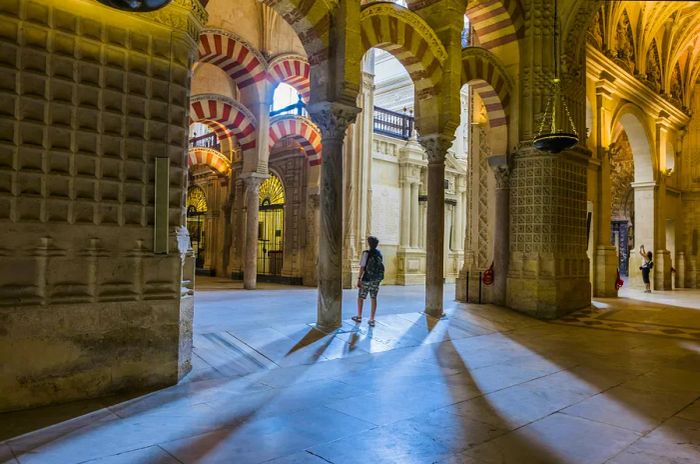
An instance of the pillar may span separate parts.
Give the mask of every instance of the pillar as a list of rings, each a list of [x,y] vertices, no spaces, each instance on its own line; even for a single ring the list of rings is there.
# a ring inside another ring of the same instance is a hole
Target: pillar
[[[400,233],[400,247],[404,249],[410,247],[410,240],[411,210],[412,212],[411,203],[411,184],[407,179],[400,182],[402,197],[400,212],[401,214]]]
[[[259,212],[259,188],[262,181],[266,176],[261,175],[257,173],[248,173],[244,178],[246,189],[246,216],[243,275],[244,288],[249,290],[256,289],[257,273],[258,224]]]
[[[411,182],[410,187],[410,203],[411,213],[410,236],[410,248],[419,248],[419,182]]]
[[[595,138],[597,142],[596,156],[599,162],[597,192],[596,236],[594,257],[593,295],[597,297],[616,297],[618,292],[616,287],[618,264],[618,257],[616,249],[611,243],[611,201],[610,158],[609,147],[611,142],[610,136],[612,114],[608,107],[611,102],[615,89],[613,85],[614,77],[604,73],[596,84],[596,115]]]
[[[425,310],[427,314],[436,317],[441,317],[443,313],[444,260],[445,218],[445,193],[444,189],[445,171],[445,160],[447,151],[451,146],[452,141],[450,137],[438,135],[420,137],[420,142],[426,151],[428,161],[427,224],[431,232],[430,238],[426,240],[426,291]]]
[[[317,327],[323,330],[331,330],[340,326],[342,319],[342,242],[343,220],[342,210],[343,182],[343,168],[342,151],[345,132],[349,124],[354,121],[359,109],[354,106],[336,102],[319,102],[309,106],[309,112],[313,120],[320,128],[322,136],[322,156],[319,211],[320,217],[318,275]]]
[[[510,249],[506,294],[507,306],[539,318],[548,319],[555,318],[572,311],[590,306],[591,294],[586,234],[587,153],[578,147],[558,154],[543,153],[524,142],[513,159],[510,177],[511,226]]]
[[[488,159],[490,165],[494,172],[496,180],[495,201],[494,248],[493,262],[494,270],[494,280],[492,292],[492,303],[503,306],[506,302],[507,275],[509,256],[509,207],[510,203],[509,198],[510,192],[509,179],[510,171],[507,161],[506,156],[493,156]]]

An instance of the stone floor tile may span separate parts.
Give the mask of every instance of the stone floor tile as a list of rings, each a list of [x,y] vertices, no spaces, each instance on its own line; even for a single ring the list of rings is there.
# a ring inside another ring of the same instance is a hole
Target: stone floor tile
[[[48,435],[52,434],[61,435],[74,430],[82,428],[96,421],[113,418],[117,418],[112,412],[104,408],[104,402],[97,400],[88,400],[75,402],[35,409],[5,413],[0,416],[0,441],[20,436],[26,433],[42,429],[43,434]]]
[[[158,446],[150,446],[152,447],[143,448],[89,461],[85,461],[85,464],[182,464],[178,460]]]
[[[601,463],[614,456],[630,444],[639,438],[638,434],[624,429],[563,414],[554,414],[520,429],[465,451],[464,454],[473,458],[479,463],[520,464],[586,464]]]
[[[426,383],[416,385],[390,385],[376,392],[340,400],[329,401],[323,402],[326,406],[377,425],[384,425],[412,417],[463,401],[474,396],[476,392],[434,383]]]
[[[454,414],[451,407],[447,407],[429,413],[420,415],[405,421],[418,431],[427,435],[437,442],[446,447],[450,453],[459,453],[470,447],[483,443],[508,432],[509,431],[466,416],[461,416]]]
[[[309,451],[334,464],[376,463],[381,464],[422,464],[434,462],[447,458],[450,454],[448,448],[416,429],[413,424],[406,422],[379,427],[354,435],[328,443],[311,447]]]
[[[0,442],[0,463],[7,464],[16,464],[19,462],[15,458],[13,453],[9,445]]]
[[[700,462],[700,423],[678,418],[672,418],[645,437],[641,438],[611,460],[610,464],[695,464]]]
[[[239,463],[254,464],[296,453],[314,445],[331,441],[369,429],[372,425],[339,412],[319,407],[313,410],[245,422],[236,427],[227,427],[214,432],[179,440],[161,443],[161,447],[184,463]]]
[[[308,451],[303,451],[297,453],[291,454],[280,458],[276,458],[268,461],[265,461],[264,464],[328,464],[328,461],[317,456]]]
[[[697,421],[700,422],[700,398],[692,404],[688,406],[678,413],[677,416],[684,419]]]
[[[642,433],[646,433],[652,430],[665,420],[690,404],[697,397],[693,394],[668,393],[641,391],[623,386],[619,386],[606,391],[567,408],[561,411],[564,413],[597,421]]]

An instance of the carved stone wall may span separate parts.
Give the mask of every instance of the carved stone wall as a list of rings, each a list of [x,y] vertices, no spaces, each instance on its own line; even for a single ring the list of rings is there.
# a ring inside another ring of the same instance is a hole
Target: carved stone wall
[[[631,185],[634,181],[634,166],[632,150],[626,133],[623,131],[618,139],[610,148],[611,205],[611,216],[612,220],[632,220],[634,215],[634,193]]]
[[[13,0],[0,3],[0,227],[3,232],[0,250],[0,411],[105,394],[121,390],[173,384],[190,369],[193,263],[184,226],[186,130],[190,71],[200,18],[190,15],[195,5],[179,0],[160,12],[137,17],[82,0]],[[154,254],[154,158],[169,158],[169,254]]]
[[[557,155],[549,155],[524,147],[515,158],[510,181],[510,261],[508,277],[508,306],[542,317],[555,317],[572,310],[588,306],[590,302],[589,262],[586,253],[586,207],[587,171],[585,157],[571,152]]]

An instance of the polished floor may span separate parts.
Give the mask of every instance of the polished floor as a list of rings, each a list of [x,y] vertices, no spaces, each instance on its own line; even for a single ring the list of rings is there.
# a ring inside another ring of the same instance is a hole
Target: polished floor
[[[447,317],[439,321],[421,314],[422,287],[382,287],[376,328],[352,323],[355,292],[346,292],[343,329],[334,334],[320,333],[309,324],[315,319],[315,289],[266,285],[254,293],[236,289],[233,283],[220,279],[202,278],[198,281],[192,373],[179,385],[143,396],[94,400],[0,416],[0,461],[14,463],[297,463],[588,463],[651,464],[700,462],[700,336],[700,290],[645,294],[626,289],[623,298],[596,301],[591,309],[554,322],[540,322],[498,307],[452,303],[453,287],[446,287]]]

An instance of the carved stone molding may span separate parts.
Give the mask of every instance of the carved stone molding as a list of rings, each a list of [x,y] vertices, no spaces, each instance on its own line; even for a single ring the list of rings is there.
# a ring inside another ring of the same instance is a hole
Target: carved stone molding
[[[430,135],[426,136],[420,136],[419,141],[425,150],[429,164],[444,163],[447,153],[453,142],[453,138],[445,135]]]
[[[494,173],[496,181],[496,189],[509,189],[510,167],[506,165],[498,165],[494,166],[492,165],[491,167]]]
[[[309,105],[308,110],[312,120],[320,129],[324,143],[328,140],[342,141],[345,135],[346,130],[349,125],[355,122],[356,116],[362,110],[354,106],[336,102],[320,102]]]

